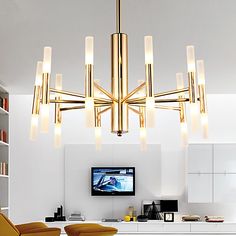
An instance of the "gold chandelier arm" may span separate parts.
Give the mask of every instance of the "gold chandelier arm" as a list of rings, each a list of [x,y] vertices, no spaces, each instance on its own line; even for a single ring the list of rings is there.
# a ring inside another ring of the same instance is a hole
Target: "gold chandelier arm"
[[[79,106],[67,107],[60,108],[60,111],[65,111],[79,109],[84,109],[85,108],[84,104],[83,106]]]
[[[118,100],[113,97],[113,95],[103,88],[98,84],[95,82],[94,81],[94,86],[100,91],[104,94],[111,99],[116,102],[118,102]]]
[[[51,98],[50,103],[76,103],[85,104],[85,101],[83,100],[58,100],[52,99]]]
[[[172,110],[176,111],[180,111],[182,109],[180,107],[170,106],[155,105],[156,110],[157,109]]]
[[[110,99],[102,98],[95,97],[94,100],[96,102],[107,102],[111,103],[114,102]]]
[[[127,99],[129,99],[131,97],[140,90],[146,85],[146,82],[144,82],[141,84],[132,91],[125,97],[123,98],[121,102],[122,102],[122,103],[127,101]]]
[[[98,115],[102,115],[101,114],[106,112],[111,109],[111,106],[110,106],[106,108],[105,108],[99,112],[98,111]]]
[[[130,104],[138,102],[139,103],[140,102],[144,102],[145,104],[146,100],[146,97],[141,97],[137,98],[129,99],[126,101],[129,105]]]
[[[189,100],[189,98],[178,98],[176,99],[161,99],[155,100],[155,103],[164,103],[179,102],[188,102]]]
[[[129,109],[135,113],[139,115],[141,115],[143,114],[139,111],[130,106],[128,106]]]
[[[158,93],[154,95],[155,98],[165,96],[176,94],[183,93],[184,92],[188,92],[189,91],[189,87],[181,89],[172,90],[165,92]]]
[[[83,94],[72,92],[67,91],[63,90],[59,90],[52,88],[50,88],[50,92],[54,92],[55,93],[67,95],[81,98],[85,98],[85,95]]]

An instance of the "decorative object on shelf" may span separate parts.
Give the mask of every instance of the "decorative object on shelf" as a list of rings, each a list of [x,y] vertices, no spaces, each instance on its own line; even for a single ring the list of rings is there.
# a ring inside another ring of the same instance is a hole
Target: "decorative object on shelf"
[[[174,213],[172,212],[178,212],[178,200],[160,200],[161,212],[164,213],[164,221],[167,222],[174,222]]]
[[[222,216],[205,216],[205,220],[206,222],[219,223],[224,222],[224,217]]]
[[[182,217],[182,221],[200,221],[201,217],[197,215],[183,215]]]
[[[0,141],[7,143],[7,132],[4,130],[0,130]]]
[[[130,222],[131,220],[131,219],[130,215],[125,215],[124,218],[125,223],[126,222]]]
[[[45,222],[61,221],[66,221],[66,217],[64,216],[63,215],[63,206],[61,205],[62,206],[58,207],[56,212],[54,212],[54,217],[45,217]]]
[[[148,201],[146,200],[142,202],[142,211],[144,215],[148,217],[149,220],[162,220],[162,217],[160,213],[161,212],[160,205],[160,200],[154,200]]]
[[[6,111],[10,110],[9,109],[9,107],[8,98],[4,98],[0,96],[0,107],[4,109]]]
[[[82,216],[80,212],[76,213],[77,212],[73,213],[68,217],[69,222],[70,221],[85,221],[85,216]]]
[[[122,219],[118,218],[104,218],[100,221],[105,222],[122,222]]]
[[[141,215],[137,216],[137,221],[140,222],[147,222],[148,221],[148,217],[145,215]]]
[[[174,222],[174,213],[164,213],[164,222]]]
[[[8,164],[5,162],[0,162],[0,175],[8,175]]]
[[[185,86],[183,73],[176,73],[177,85],[177,89],[169,91],[154,93],[153,56],[153,41],[152,36],[144,36],[145,66],[145,81],[142,81],[140,85],[130,92],[128,89],[128,38],[127,34],[121,32],[121,0],[116,0],[116,33],[111,35],[111,93],[94,81],[94,38],[90,36],[85,38],[85,94],[62,90],[62,75],[57,73],[55,88],[50,88],[51,72],[51,55],[52,51],[51,47],[45,47],[43,62],[38,62],[37,67],[32,110],[31,131],[31,139],[35,140],[37,133],[39,114],[41,114],[41,132],[48,132],[49,123],[49,107],[50,103],[55,104],[55,147],[60,146],[61,138],[61,134],[62,112],[79,109],[85,109],[86,125],[91,128],[95,128],[96,142],[100,143],[101,135],[101,115],[108,111],[111,111],[111,132],[121,136],[129,131],[129,111],[134,112],[139,117],[140,140],[144,150],[146,143],[146,128],[153,128],[155,121],[155,109],[160,109],[176,111],[179,113],[181,131],[183,135],[183,139],[187,142],[187,123],[185,111],[185,104],[189,102],[190,108],[192,129],[195,130],[198,122],[198,112],[201,116],[201,120],[204,130],[204,136],[207,137],[207,128],[208,121],[205,86],[205,79],[204,64],[203,60],[199,60],[195,64],[195,55],[194,46],[187,46],[187,65],[188,87]],[[177,98],[170,97],[166,97],[170,95],[177,95]],[[164,104],[178,104],[176,105],[162,105]],[[62,95],[68,95],[64,99]]]

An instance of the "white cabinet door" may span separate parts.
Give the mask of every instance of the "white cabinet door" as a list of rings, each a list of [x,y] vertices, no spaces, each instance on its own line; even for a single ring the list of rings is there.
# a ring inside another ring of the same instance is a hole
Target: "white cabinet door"
[[[147,222],[143,223],[138,223],[138,232],[146,233],[151,232],[163,232],[164,230],[164,224],[162,223],[152,223]]]
[[[191,144],[193,145],[189,145],[188,152],[188,173],[212,173],[213,169],[212,170],[213,160],[213,145],[211,144]]]
[[[219,230],[219,223],[209,223],[199,222],[197,223],[191,223],[191,232],[207,232],[205,233],[212,232],[219,232],[220,228]]]
[[[112,227],[116,227],[114,228],[118,229],[118,231],[119,233],[124,232],[137,232],[138,228],[137,230],[137,223],[132,223],[122,222],[120,223],[114,223],[113,222]]]
[[[214,147],[214,173],[236,173],[236,144],[215,144]]]
[[[213,190],[212,188],[213,184],[212,179],[212,174],[188,174],[188,202],[191,203],[208,203],[212,202],[212,194]]]
[[[186,223],[184,222],[182,223],[168,223],[164,224],[164,232],[190,232],[190,223]]]
[[[236,202],[236,174],[214,174],[214,202],[220,202],[224,203],[231,202]]]

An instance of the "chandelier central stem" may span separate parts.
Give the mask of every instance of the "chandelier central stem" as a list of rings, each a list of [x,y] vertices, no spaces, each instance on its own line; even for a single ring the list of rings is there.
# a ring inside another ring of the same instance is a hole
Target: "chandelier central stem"
[[[120,33],[121,31],[121,0],[116,0],[116,33]]]

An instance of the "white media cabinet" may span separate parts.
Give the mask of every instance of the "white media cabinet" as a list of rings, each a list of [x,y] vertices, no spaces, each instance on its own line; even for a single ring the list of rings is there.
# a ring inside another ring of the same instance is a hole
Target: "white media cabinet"
[[[56,227],[61,228],[63,234],[65,234],[64,227],[71,224],[95,223],[100,224],[106,226],[110,226],[114,227],[118,229],[118,234],[236,234],[236,222],[213,223],[201,222],[172,222],[154,221],[150,220],[147,222],[103,222],[93,220],[95,221],[78,221],[80,222],[75,221],[55,222],[47,222],[46,224],[50,227]]]

